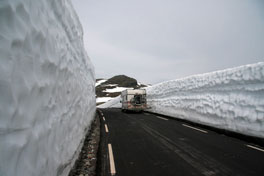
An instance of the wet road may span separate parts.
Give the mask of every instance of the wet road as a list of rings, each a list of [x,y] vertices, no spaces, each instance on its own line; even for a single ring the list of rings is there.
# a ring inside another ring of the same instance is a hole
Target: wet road
[[[101,141],[100,148],[99,165],[98,169],[101,175],[134,176],[173,176],[177,175],[181,176],[198,175],[210,176],[217,175],[221,176],[236,175],[264,175],[264,149],[241,140],[223,135],[215,132],[172,119],[162,117],[147,113],[124,113],[119,109],[100,109],[101,127]]]

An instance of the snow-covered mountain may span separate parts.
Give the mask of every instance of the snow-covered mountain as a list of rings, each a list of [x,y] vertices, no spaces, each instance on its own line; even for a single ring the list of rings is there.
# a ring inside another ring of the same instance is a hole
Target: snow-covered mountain
[[[149,111],[167,115],[172,117],[184,119],[198,123],[244,134],[264,138],[264,64],[263,62],[214,72],[190,76],[185,78],[168,81],[157,84],[147,88],[147,100],[148,104],[151,108]],[[120,107],[119,98],[116,98],[104,104],[99,106],[100,108],[115,107]]]
[[[136,79],[123,75],[118,75],[108,79],[97,79],[96,82],[96,101],[97,105],[99,105],[113,99],[114,98],[120,95],[121,91],[128,89],[141,88],[146,87],[148,86],[141,83],[138,83]]]

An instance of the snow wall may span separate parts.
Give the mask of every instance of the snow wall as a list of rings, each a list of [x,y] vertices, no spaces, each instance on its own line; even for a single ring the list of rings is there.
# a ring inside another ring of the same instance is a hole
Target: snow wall
[[[151,108],[150,111],[192,121],[198,123],[236,132],[252,136],[264,138],[264,63],[256,63],[258,64],[247,65],[235,68],[187,77],[182,79],[178,79],[161,83],[153,86],[147,89],[147,97],[148,103]]]
[[[81,144],[95,113],[95,86],[94,69],[84,49],[82,36],[83,36],[82,28],[78,18],[71,4],[70,0],[17,0],[13,1],[3,0],[0,3],[0,122],[0,176],[44,176],[67,175],[79,153]]]

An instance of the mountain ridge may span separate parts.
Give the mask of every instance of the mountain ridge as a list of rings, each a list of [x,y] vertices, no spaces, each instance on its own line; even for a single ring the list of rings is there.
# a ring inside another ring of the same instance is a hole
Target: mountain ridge
[[[97,105],[101,104],[112,99],[112,98],[116,97],[120,95],[122,91],[128,88],[134,89],[146,87],[148,86],[140,83],[134,78],[132,78],[125,75],[117,75],[108,79],[100,78],[96,79],[96,101]]]

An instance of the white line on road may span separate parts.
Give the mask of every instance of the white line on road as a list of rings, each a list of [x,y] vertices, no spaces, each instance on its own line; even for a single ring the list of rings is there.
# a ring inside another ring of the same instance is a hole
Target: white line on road
[[[246,145],[246,146],[260,151],[264,152],[264,150],[260,148],[250,145]]]
[[[105,120],[105,118],[103,117],[104,122]]]
[[[109,131],[107,125],[105,123],[105,130],[108,134]]]
[[[151,115],[148,113],[143,113],[146,115]]]
[[[111,175],[115,175],[116,173],[116,172],[115,166],[113,153],[112,149],[112,145],[110,144],[108,144],[109,157],[110,163],[110,169]]]
[[[168,120],[168,119],[157,116],[156,117],[163,120]]]
[[[185,124],[182,124],[183,126],[194,129],[195,130],[205,133],[209,133],[207,131],[196,128]]]

